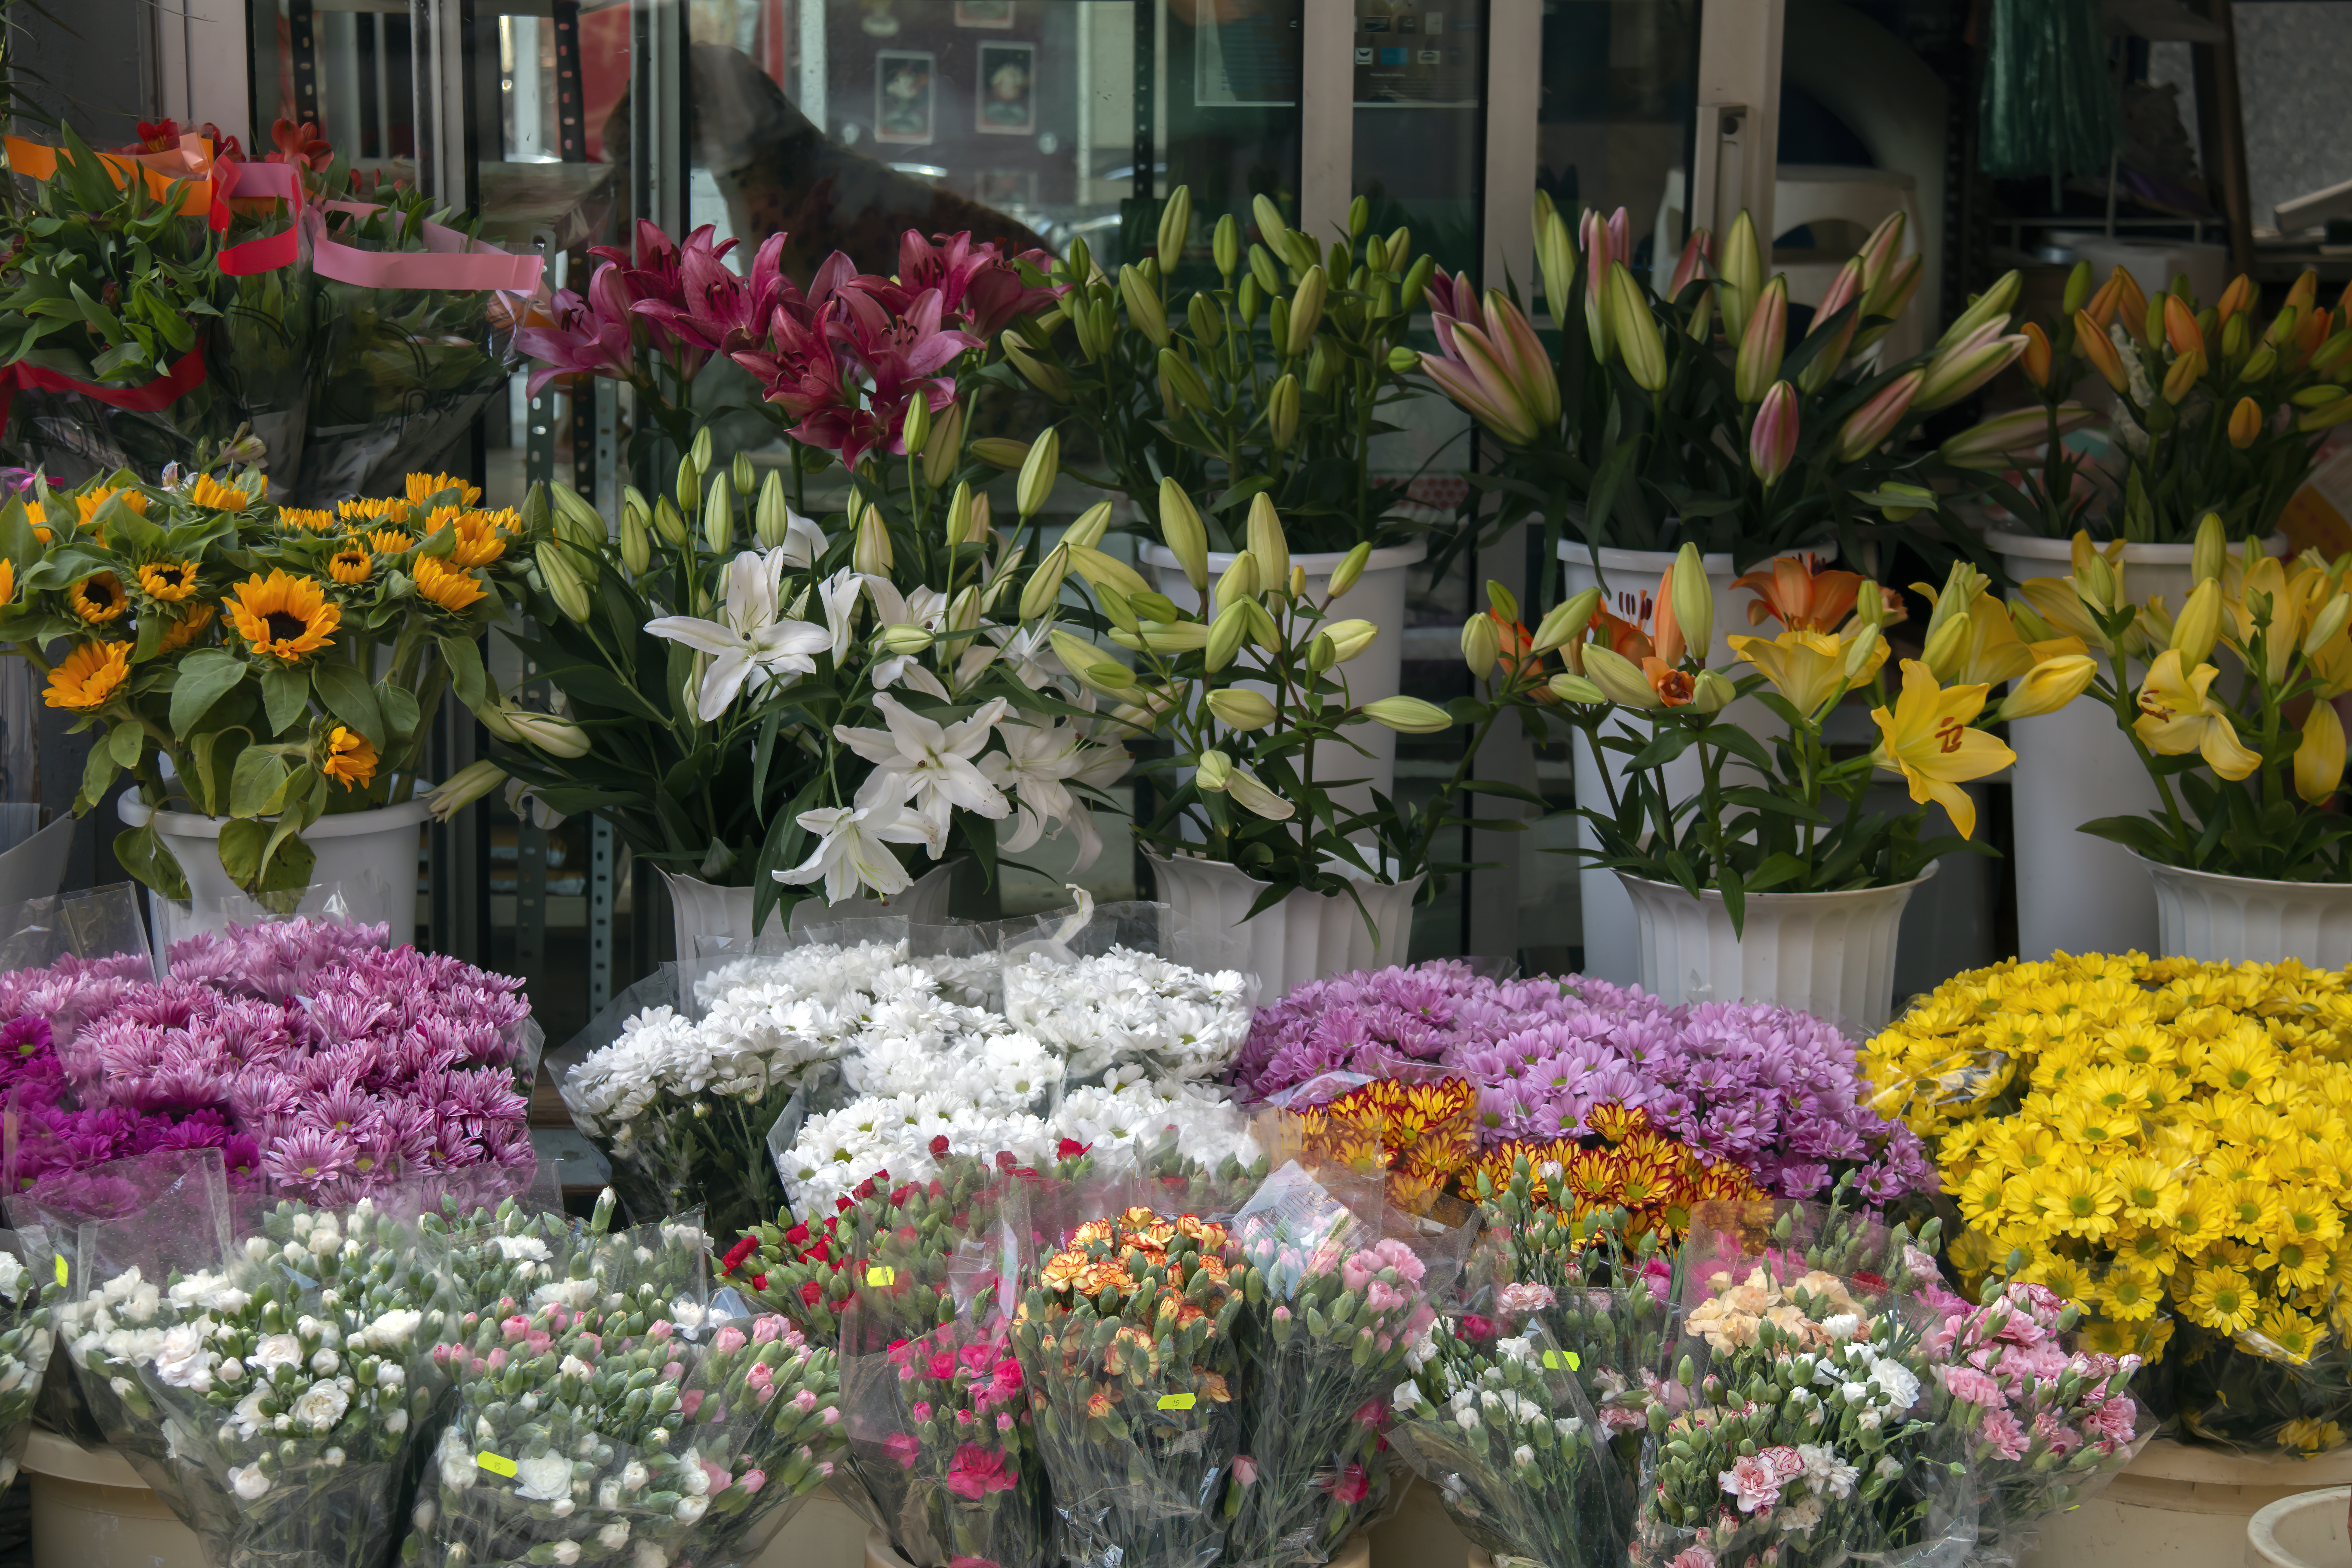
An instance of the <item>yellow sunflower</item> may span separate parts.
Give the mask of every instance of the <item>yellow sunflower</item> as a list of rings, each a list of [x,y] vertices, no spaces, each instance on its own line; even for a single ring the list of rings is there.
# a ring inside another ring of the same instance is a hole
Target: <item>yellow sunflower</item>
[[[471,508],[478,502],[482,493],[479,489],[452,475],[412,473],[405,479],[405,496],[410,504],[421,504],[445,491],[455,489],[460,491],[462,505]]]
[[[196,590],[197,565],[194,561],[184,560],[150,563],[140,566],[138,575],[142,590],[152,598],[161,602],[176,603],[191,597]]]
[[[413,574],[418,595],[452,613],[461,614],[486,595],[486,589],[470,573],[453,569],[437,558],[421,557],[415,564]]]
[[[16,586],[13,563],[0,558],[0,605],[5,605],[14,598]]]
[[[127,679],[131,645],[124,640],[84,643],[51,669],[44,700],[48,706],[86,712],[102,708]]]
[[[369,546],[375,553],[387,555],[402,553],[413,548],[415,541],[407,533],[397,530],[377,530],[367,534]]]
[[[46,544],[51,541],[52,535],[50,529],[46,524],[47,520],[44,505],[38,500],[27,500],[25,504],[29,521],[37,542]]]
[[[341,502],[337,511],[341,521],[356,529],[377,523],[405,524],[410,515],[410,506],[405,500],[392,499],[352,499]]]
[[[209,604],[195,605],[184,618],[176,622],[165,635],[158,648],[159,655],[168,655],[190,645],[213,624],[215,617],[215,606]]]
[[[76,584],[68,592],[68,605],[75,615],[87,624],[100,625],[118,619],[129,610],[129,596],[115,575],[109,572],[100,572]]]
[[[336,582],[348,585],[362,584],[367,581],[372,572],[372,560],[367,552],[352,546],[346,546],[335,553],[329,564],[330,574]]]
[[[291,662],[327,647],[340,624],[341,607],[327,599],[321,584],[313,577],[292,575],[274,568],[266,579],[257,574],[239,584],[226,605],[232,624],[255,652]]]
[[[334,512],[327,510],[281,507],[279,513],[281,526],[310,532],[327,532],[338,527],[341,521]]]
[[[483,567],[498,560],[506,552],[506,535],[499,520],[515,518],[510,510],[500,513],[468,511],[452,517],[457,531],[457,541],[448,559],[456,565],[466,568]],[[436,524],[442,513],[436,511]]]
[[[378,755],[366,738],[341,726],[336,726],[331,733],[326,755],[320,767],[328,777],[341,781],[347,790],[356,790],[369,784],[378,766]]]
[[[191,500],[197,505],[215,510],[241,510],[264,498],[267,488],[267,479],[258,479],[262,493],[253,493],[215,480],[207,475],[198,475],[189,492]]]
[[[126,487],[105,487],[76,498],[79,521],[85,525],[91,525],[98,510],[110,500],[119,495],[131,510],[144,517],[149,499],[144,491]],[[100,539],[103,542],[104,532],[100,530]]]

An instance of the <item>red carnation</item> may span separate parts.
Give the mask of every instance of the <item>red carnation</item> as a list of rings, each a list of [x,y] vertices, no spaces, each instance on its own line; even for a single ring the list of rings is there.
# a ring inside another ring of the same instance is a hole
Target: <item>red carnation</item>
[[[784,1237],[785,1242],[795,1247],[803,1245],[808,1242],[811,1234],[807,1226],[803,1224],[794,1226],[792,1229],[786,1232]]]
[[[1056,1160],[1066,1161],[1080,1158],[1087,1153],[1090,1146],[1073,1139],[1064,1138],[1058,1143],[1056,1149]]]
[[[757,1237],[746,1235],[723,1256],[722,1274],[730,1274],[749,1257],[758,1248]]]
[[[764,1292],[767,1288],[767,1277],[764,1273],[752,1276],[752,1283],[755,1292]]]
[[[929,1142],[929,1152],[934,1158],[946,1157],[950,1148],[950,1139],[946,1134],[940,1134],[934,1137]]]

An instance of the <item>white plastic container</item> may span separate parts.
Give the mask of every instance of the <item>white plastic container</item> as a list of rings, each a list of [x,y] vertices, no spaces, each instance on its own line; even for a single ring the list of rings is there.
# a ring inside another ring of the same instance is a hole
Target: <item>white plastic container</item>
[[[724,936],[746,942],[752,940],[756,889],[751,887],[721,887],[689,876],[660,870],[671,900],[677,955],[684,962],[697,957],[696,938],[703,935]],[[841,921],[887,914],[902,915],[916,924],[937,924],[945,921],[955,863],[951,858],[934,867],[889,900],[864,897],[828,903],[819,899],[803,899],[793,907],[788,929],[797,931]],[[777,934],[788,928],[772,915],[764,930]]]
[[[1350,971],[1404,963],[1410,947],[1412,901],[1423,879],[1420,875],[1392,885],[1357,879],[1357,899],[1297,889],[1253,919],[1246,918],[1257,897],[1270,885],[1230,864],[1186,856],[1164,857],[1147,849],[1157,877],[1160,900],[1213,930],[1237,930],[1250,942],[1246,969],[1259,977],[1261,1001],[1269,1005],[1297,984]]]
[[[388,923],[394,942],[408,940],[415,929],[420,852],[419,830],[429,816],[421,783],[415,800],[369,810],[322,816],[301,833],[301,841],[314,852],[310,888],[296,913],[318,913],[330,891],[339,894],[344,910],[356,923]],[[184,871],[200,930],[226,900],[244,898],[219,861],[217,844],[226,819],[175,811],[156,812],[128,792],[118,799],[118,815],[127,826],[140,828],[151,821]]]
[[[2255,1513],[2248,1524],[2245,1563],[2248,1568],[2337,1568],[2352,1557],[2352,1539],[2347,1539],[2347,1509],[2352,1507],[2352,1487],[2339,1486],[2299,1493],[2266,1506]]]
[[[2291,957],[2316,968],[2341,969],[2352,964],[2352,883],[2305,883],[2241,878],[2172,867],[2141,859],[2153,884],[2158,923],[2157,954],[2221,963],[2277,963]]]
[[[1852,1032],[1878,1028],[1891,1017],[1895,950],[1904,909],[1916,889],[1936,871],[1933,863],[1919,879],[1894,886],[1832,892],[1759,893],[1745,899],[1744,929],[1736,934],[1720,892],[1706,889],[1697,900],[1679,887],[1618,873],[1634,910],[1640,958],[1639,984],[1668,1003],[1742,1001],[1783,1005],[1813,1014]]]

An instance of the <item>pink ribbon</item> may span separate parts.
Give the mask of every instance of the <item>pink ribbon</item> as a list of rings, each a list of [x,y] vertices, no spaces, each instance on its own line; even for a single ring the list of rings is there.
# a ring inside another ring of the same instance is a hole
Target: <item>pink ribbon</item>
[[[544,261],[537,255],[516,255],[431,221],[421,225],[426,251],[380,252],[364,250],[330,237],[322,213],[313,208],[303,215],[311,237],[312,268],[319,276],[371,289],[483,289],[521,293],[537,291]],[[338,201],[324,204],[326,209],[363,216],[382,209],[372,204]]]

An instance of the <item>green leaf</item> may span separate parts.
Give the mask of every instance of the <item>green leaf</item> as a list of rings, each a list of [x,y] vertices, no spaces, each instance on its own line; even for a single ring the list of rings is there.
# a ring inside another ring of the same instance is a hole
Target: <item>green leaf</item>
[[[262,868],[262,858],[270,838],[273,825],[253,819],[238,818],[224,823],[218,840],[218,854],[224,869],[235,885],[249,892],[257,891]]]
[[[110,753],[110,746],[94,744],[86,763],[80,792],[80,805],[83,809],[96,805],[112,785],[120,768]]]
[[[238,818],[251,818],[279,811],[292,771],[281,754],[260,747],[249,747],[237,756],[229,793],[229,815]]]
[[[421,711],[414,693],[387,680],[377,683],[374,691],[388,732],[394,737],[404,740],[415,736],[422,721]]]
[[[345,726],[362,734],[380,753],[388,747],[385,721],[377,701],[375,689],[354,666],[336,663],[320,663],[312,667],[312,682],[329,712]]]
[[[243,681],[247,667],[224,649],[203,649],[187,655],[178,665],[178,679],[173,689],[169,722],[173,734],[186,735],[193,731],[217,700]]]
[[[260,684],[264,698],[266,717],[273,739],[284,735],[299,724],[309,710],[311,682],[307,672],[275,663],[260,667]]]
[[[478,645],[471,638],[451,636],[439,638],[440,649],[449,667],[453,689],[461,702],[470,709],[478,709],[488,700],[492,694]]]
[[[135,879],[166,900],[185,904],[192,897],[184,872],[151,822],[144,826],[125,829],[116,835],[111,847],[118,862]]]
[[[107,749],[117,764],[125,769],[135,768],[140,759],[146,737],[144,729],[136,720],[125,720],[115,724],[107,736]]]

